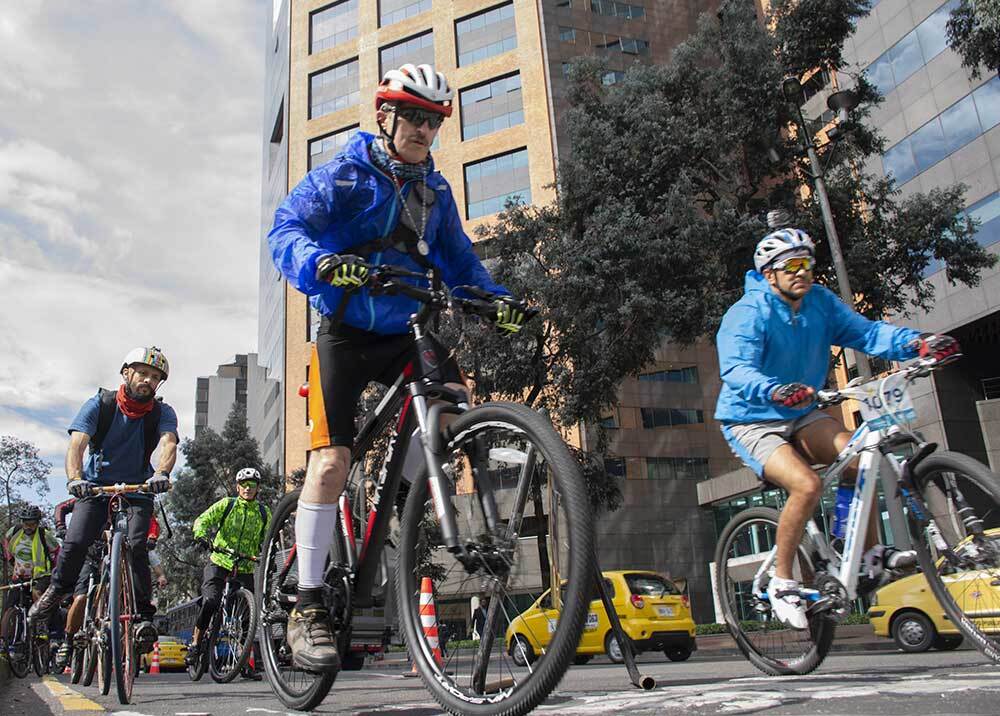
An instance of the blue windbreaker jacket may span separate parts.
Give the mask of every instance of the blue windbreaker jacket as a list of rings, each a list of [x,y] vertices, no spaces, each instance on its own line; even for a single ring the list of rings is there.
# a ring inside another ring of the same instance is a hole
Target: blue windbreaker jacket
[[[793,313],[790,305],[774,292],[762,274],[749,270],[745,280],[745,294],[726,313],[716,337],[722,385],[714,418],[724,424],[737,424],[798,418],[817,408],[813,406],[795,410],[772,403],[769,398],[774,389],[787,383],[800,382],[819,390],[826,385],[832,346],[843,346],[891,360],[906,360],[917,356],[917,350],[910,344],[921,335],[917,331],[867,319],[850,308],[837,296],[826,288],[816,285],[805,295],[797,313]]]
[[[295,288],[309,296],[311,304],[323,315],[335,315],[344,291],[315,279],[316,263],[321,256],[332,253],[350,253],[351,248],[390,234],[395,228],[402,210],[390,178],[371,163],[367,146],[375,138],[370,134],[358,131],[339,155],[329,162],[311,171],[292,191],[276,211],[274,224],[268,238],[273,260],[279,271]],[[443,281],[449,286],[472,285],[497,294],[509,295],[505,289],[494,283],[472,248],[472,244],[463,230],[450,186],[432,166],[426,180],[437,199],[427,213],[425,240],[429,245],[428,260],[440,269]],[[408,331],[407,319],[419,308],[418,302],[403,296],[373,296],[364,287],[352,293],[342,322],[354,327],[386,335],[402,334]],[[368,257],[372,264],[391,264],[414,271],[424,271],[407,253],[391,248]],[[405,198],[414,182],[408,182],[400,189]]]

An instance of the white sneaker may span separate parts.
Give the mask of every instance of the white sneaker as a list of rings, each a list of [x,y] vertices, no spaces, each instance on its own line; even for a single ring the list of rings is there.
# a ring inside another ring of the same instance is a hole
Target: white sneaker
[[[800,585],[797,580],[771,577],[768,588],[773,614],[780,622],[793,629],[804,630],[808,628],[808,623],[804,601],[798,592]]]

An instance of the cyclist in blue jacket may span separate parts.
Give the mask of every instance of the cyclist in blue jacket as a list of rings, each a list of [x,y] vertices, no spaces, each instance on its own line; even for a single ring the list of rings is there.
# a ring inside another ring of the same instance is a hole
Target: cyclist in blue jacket
[[[792,572],[792,561],[809,517],[813,514],[823,491],[820,478],[810,465],[832,463],[852,435],[835,417],[816,409],[813,397],[827,382],[832,346],[843,346],[892,360],[907,360],[923,354],[940,359],[958,352],[958,342],[949,336],[925,334],[861,316],[826,288],[813,285],[815,242],[802,230],[790,228],[771,232],[759,242],[754,253],[755,271],[746,272],[745,294],[726,312],[716,338],[722,384],[715,415],[733,452],[763,480],[785,489],[789,495],[778,522],[776,562],[768,589],[776,618],[794,628],[807,629],[805,607]],[[915,554],[875,546],[867,555],[866,564],[879,555],[885,567],[898,568],[912,564]]]
[[[313,671],[336,670],[340,662],[322,595],[324,564],[332,538],[338,499],[346,481],[355,430],[355,412],[359,396],[370,381],[391,385],[415,355],[407,319],[420,308],[416,301],[400,295],[372,295],[365,286],[370,264],[391,264],[413,271],[437,271],[447,286],[471,285],[497,295],[497,328],[506,334],[520,331],[524,310],[488,275],[463,230],[450,185],[435,169],[429,149],[444,119],[451,115],[453,93],[444,75],[429,65],[408,65],[386,73],[374,97],[379,137],[359,131],[336,158],[308,173],[278,208],[269,241],[274,263],[291,285],[309,296],[312,306],[323,316],[311,361],[310,439],[311,445],[305,483],[298,503],[296,523],[299,598],[289,620],[287,637],[296,665]],[[464,390],[459,368],[445,348],[437,344],[442,382]]]

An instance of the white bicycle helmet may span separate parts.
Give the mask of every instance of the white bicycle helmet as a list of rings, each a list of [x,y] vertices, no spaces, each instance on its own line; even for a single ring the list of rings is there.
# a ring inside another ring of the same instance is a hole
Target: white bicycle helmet
[[[398,69],[393,69],[386,72],[376,92],[375,104],[376,110],[385,102],[399,102],[418,106],[448,117],[452,115],[452,103],[453,93],[444,74],[436,71],[433,66],[427,64],[415,65],[407,62]]]
[[[125,356],[120,370],[124,370],[127,367],[137,364],[144,364],[160,370],[164,376],[163,380],[167,379],[169,375],[169,363],[159,347],[152,346],[150,347],[138,347],[133,349]]]
[[[754,263],[757,271],[761,272],[778,258],[783,255],[795,251],[806,250],[811,255],[815,255],[815,244],[809,235],[800,229],[790,228],[785,228],[773,232],[765,236],[758,244],[754,253]]]
[[[255,481],[259,482],[261,478],[259,471],[251,467],[240,469],[236,476],[236,482],[239,483],[246,481]]]

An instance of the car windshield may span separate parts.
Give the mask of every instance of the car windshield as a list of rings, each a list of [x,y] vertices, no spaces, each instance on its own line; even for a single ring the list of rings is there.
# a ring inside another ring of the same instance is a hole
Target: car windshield
[[[670,581],[656,574],[644,573],[634,573],[625,575],[626,582],[632,594],[657,598],[667,595],[676,595],[680,593],[675,585]]]

